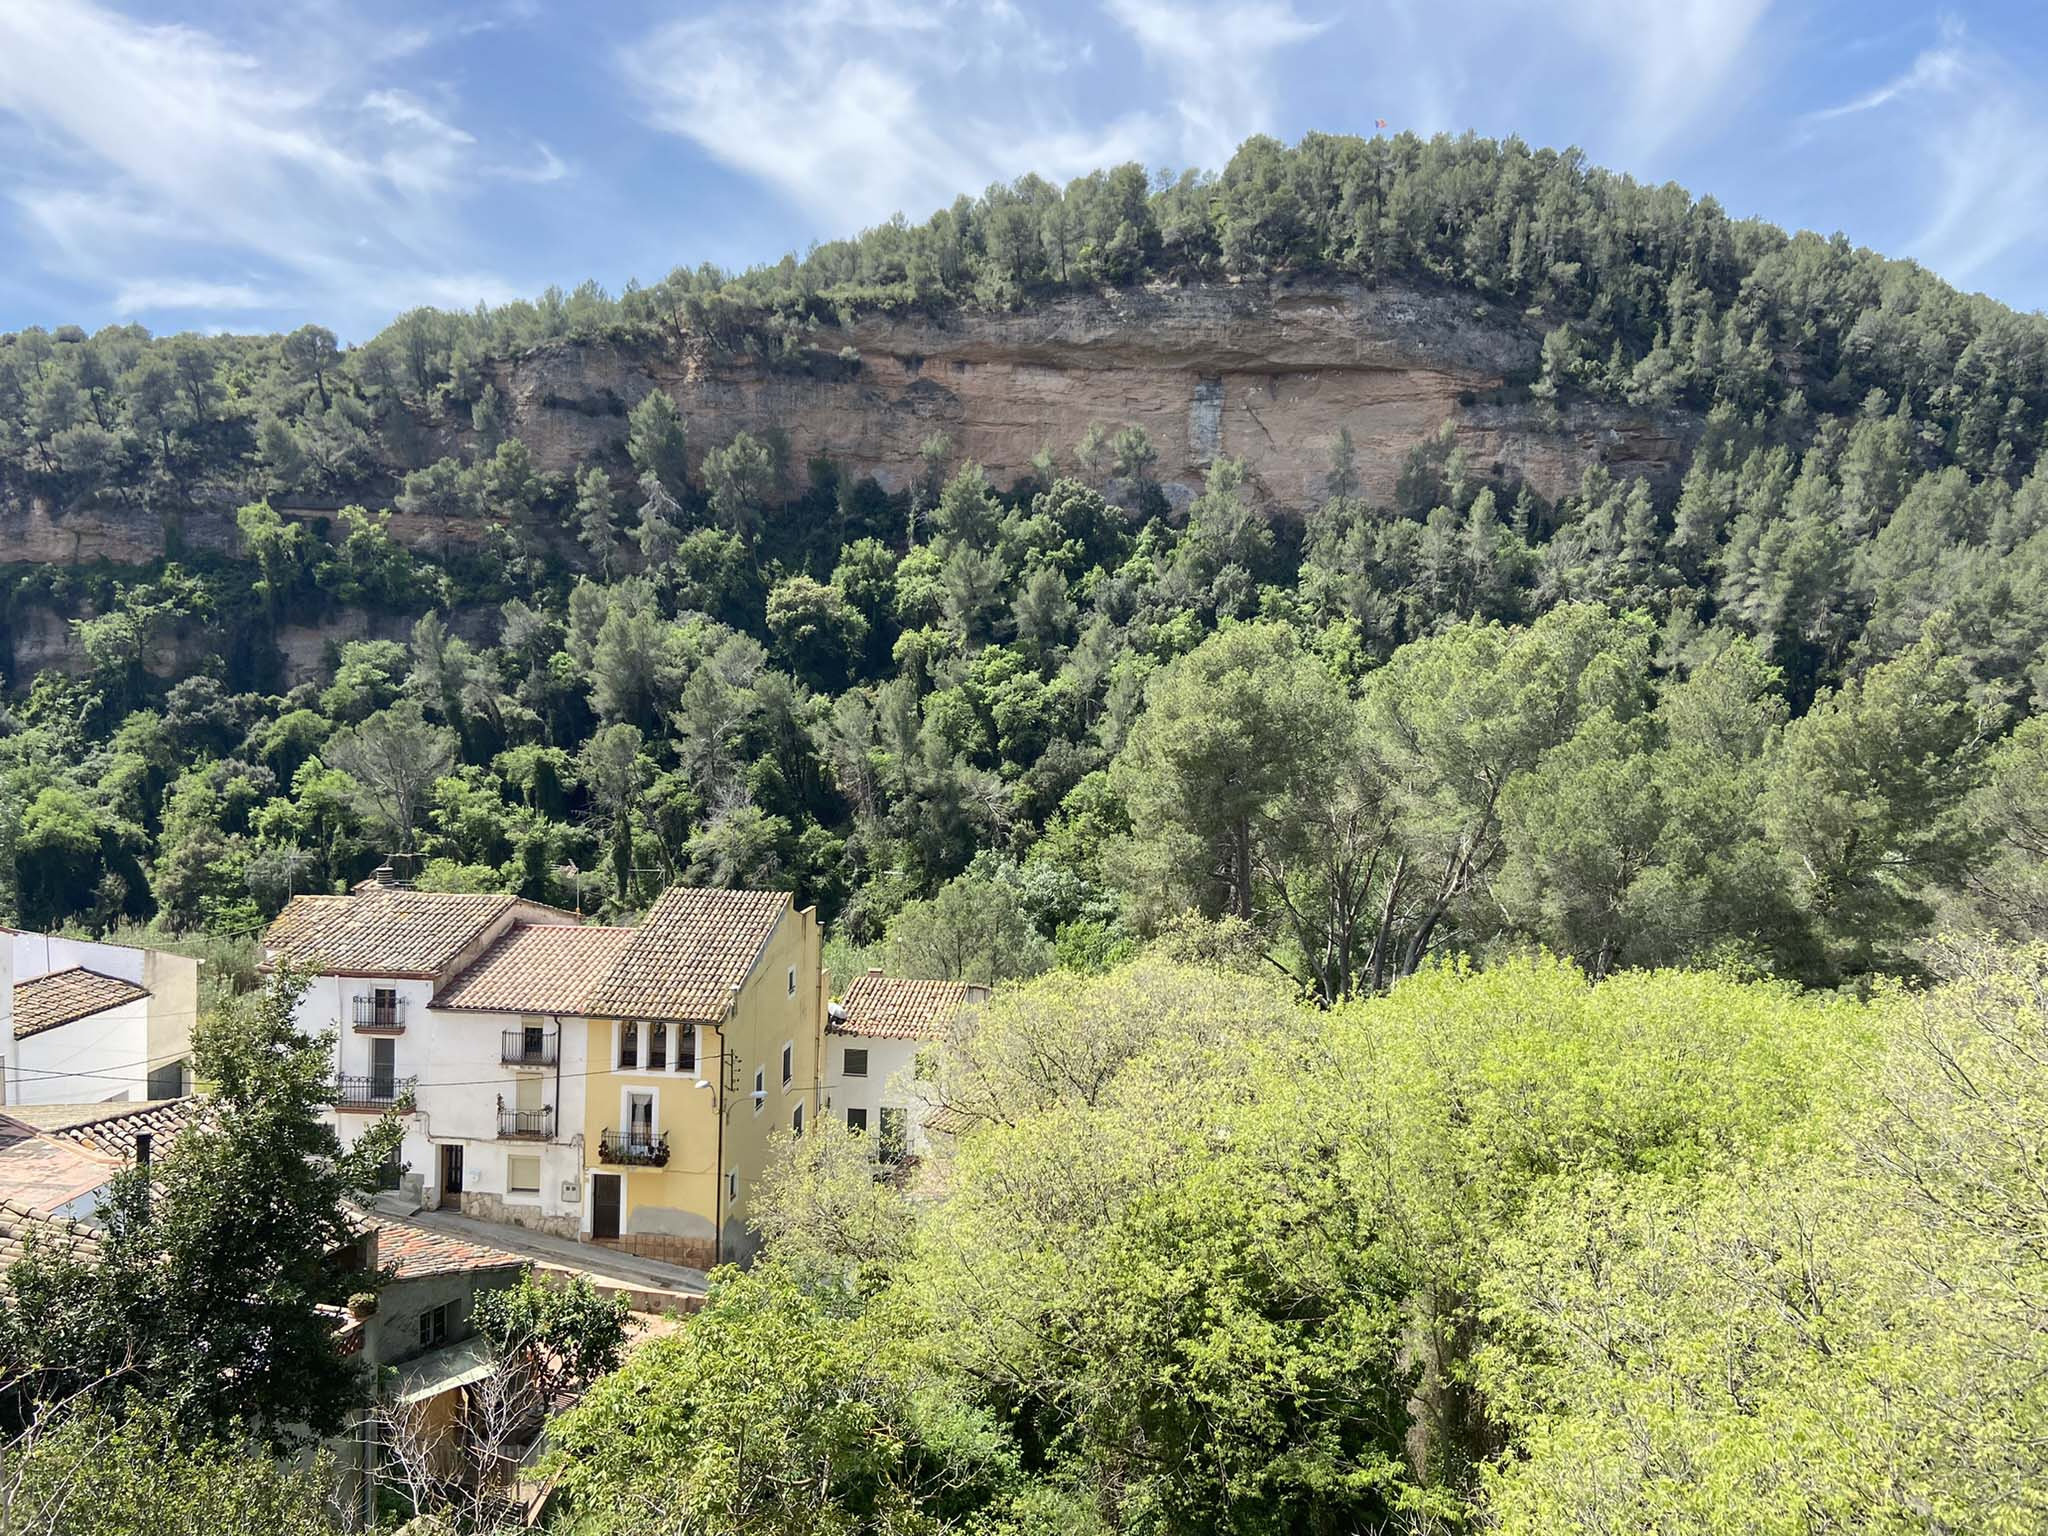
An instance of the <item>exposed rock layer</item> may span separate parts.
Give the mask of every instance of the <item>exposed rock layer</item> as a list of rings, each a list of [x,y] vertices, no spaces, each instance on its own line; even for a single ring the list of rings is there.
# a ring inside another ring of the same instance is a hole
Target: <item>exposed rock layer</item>
[[[1678,466],[1692,427],[1684,416],[1578,405],[1555,417],[1531,404],[1488,403],[1506,381],[1534,376],[1540,339],[1519,317],[1452,295],[1275,280],[1074,294],[1017,314],[875,315],[819,332],[805,360],[770,364],[756,355],[695,345],[657,356],[601,344],[543,348],[503,366],[499,379],[518,431],[546,467],[560,470],[618,443],[626,410],[656,387],[669,391],[688,417],[695,456],[745,431],[783,430],[795,464],[820,453],[894,488],[914,469],[920,444],[935,431],[949,435],[958,454],[982,462],[1000,486],[1025,473],[1041,447],[1064,456],[1093,423],[1143,426],[1159,454],[1158,474],[1175,501],[1193,494],[1216,454],[1240,455],[1277,508],[1299,510],[1320,499],[1336,433],[1351,430],[1364,494],[1390,496],[1410,448],[1449,419],[1477,468],[1499,466],[1552,498],[1571,488],[1591,461],[1662,478]]]

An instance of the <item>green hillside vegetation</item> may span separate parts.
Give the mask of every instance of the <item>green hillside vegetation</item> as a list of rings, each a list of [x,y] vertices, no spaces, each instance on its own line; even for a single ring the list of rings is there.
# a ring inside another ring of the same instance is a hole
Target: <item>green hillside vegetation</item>
[[[2023,1531],[2048,1518],[2040,1458],[2043,1205],[2031,1171],[2048,1119],[2041,953],[1954,952],[1950,986],[1864,1005],[1693,972],[1630,973],[1597,985],[1556,961],[1432,970],[1379,999],[1324,1013],[1298,1007],[1270,980],[1146,960],[1089,981],[1045,980],[1002,997],[938,1054],[939,1089],[969,1123],[936,1203],[879,1190],[831,1127],[800,1142],[763,1218],[770,1257],[746,1276],[727,1275],[697,1323],[641,1352],[555,1428],[564,1488],[578,1531],[1561,1532]]]
[[[2048,1317],[2039,1163],[2048,1144],[2048,949],[1946,948],[1943,985],[1858,1000],[1700,971],[1624,972],[1600,982],[1553,958],[1431,967],[1379,997],[1326,1010],[1298,1001],[1230,921],[1181,925],[1157,951],[1093,977],[1060,972],[1003,992],[932,1052],[953,1125],[922,1197],[876,1181],[863,1140],[826,1119],[792,1142],[755,1198],[766,1254],[750,1271],[720,1270],[705,1311],[639,1348],[550,1425],[551,1529],[572,1536],[794,1536],[909,1531],[984,1536],[1661,1531],[1677,1536],[2036,1530],[2048,1516],[2038,1431],[2048,1412],[2040,1342]],[[326,1536],[320,1468],[278,1466],[235,1425],[175,1421],[154,1349],[100,1385],[111,1406],[69,1406],[36,1422],[0,1471],[11,1507],[73,1536],[231,1528],[248,1536]],[[193,1365],[202,1394],[250,1377],[239,1357]],[[453,1515],[413,1536],[490,1529]],[[8,1316],[44,1295],[15,1283]]]
[[[1112,962],[1181,910],[1242,916],[1304,992],[1330,1001],[1378,988],[1437,954],[1548,946],[1589,968],[1715,961],[1820,984],[1911,969],[1936,915],[2033,934],[2047,755],[2034,722],[2048,621],[2048,472],[2034,468],[2048,402],[2043,322],[1957,295],[1914,267],[1756,225],[1511,142],[1309,139],[1293,150],[1254,140],[1221,175],[1148,190],[1130,167],[1051,190],[1034,180],[735,279],[681,275],[657,288],[458,316],[419,312],[346,354],[324,333],[222,338],[23,332],[0,343],[0,472],[16,493],[164,507],[244,494],[237,556],[190,549],[154,567],[16,568],[9,622],[40,606],[73,614],[88,673],[25,678],[0,743],[0,909],[20,924],[251,932],[294,892],[342,888],[399,847],[422,851],[433,886],[513,890],[594,913],[633,910],[666,881],[785,886],[821,906],[842,944],[911,969],[989,978]],[[688,421],[659,393],[622,418],[616,454],[563,479],[539,474],[479,371],[488,356],[553,337],[694,335],[758,347],[847,305],[1031,303],[1062,284],[1266,269],[1457,284],[1550,326],[1536,400],[1598,392],[1703,409],[1705,429],[1674,493],[1596,470],[1557,503],[1477,471],[1446,438],[1419,441],[1389,503],[1361,498],[1348,439],[1328,443],[1327,497],[1302,525],[1274,518],[1228,458],[1182,517],[1168,513],[1144,433],[1109,421],[1002,488],[935,437],[899,495],[744,433],[690,461]],[[396,617],[412,638],[342,644],[330,684],[281,687],[276,628],[345,606]],[[260,497],[360,494],[383,483],[399,509],[482,526],[437,559],[408,553],[372,509],[287,518]],[[422,420],[468,415],[475,455],[399,472]],[[201,661],[173,681],[144,664],[180,636]],[[927,284],[920,250],[958,240]]]

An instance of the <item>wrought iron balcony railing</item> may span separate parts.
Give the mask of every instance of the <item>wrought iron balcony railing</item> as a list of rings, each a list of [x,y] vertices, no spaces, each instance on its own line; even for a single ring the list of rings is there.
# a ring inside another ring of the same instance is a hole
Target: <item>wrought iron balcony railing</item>
[[[378,1074],[360,1076],[343,1074],[331,1085],[329,1101],[337,1110],[381,1112],[410,1101],[417,1084],[417,1077],[400,1078]]]
[[[503,1031],[502,1062],[508,1065],[535,1067],[555,1066],[559,1059],[559,1030],[543,1030],[511,1029]]]
[[[641,1131],[620,1132],[607,1128],[602,1131],[599,1146],[599,1158],[601,1162],[615,1165],[665,1167],[670,1155],[667,1135]]]
[[[404,1031],[406,1006],[404,998],[390,998],[380,999],[373,996],[358,996],[353,999],[353,1029],[360,1033],[400,1033]]]
[[[554,1109],[548,1106],[537,1110],[522,1110],[507,1108],[501,1104],[498,1113],[498,1135],[500,1139],[520,1139],[543,1140],[552,1139],[554,1132]]]

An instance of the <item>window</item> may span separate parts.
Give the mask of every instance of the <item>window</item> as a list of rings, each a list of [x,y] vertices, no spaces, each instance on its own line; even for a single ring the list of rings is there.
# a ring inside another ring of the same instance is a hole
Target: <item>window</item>
[[[396,988],[374,988],[373,993],[373,1022],[378,1027],[392,1028],[397,1023],[398,1003]]]
[[[450,1301],[419,1314],[419,1342],[422,1349],[434,1348],[446,1343],[455,1321],[458,1303]]]
[[[788,968],[787,979],[787,995],[792,998],[796,997],[797,989],[797,968],[793,965]]]
[[[765,1078],[764,1069],[757,1069],[754,1075],[754,1083],[752,1096],[754,1110],[758,1113],[763,1107],[765,1100]]]
[[[546,1053],[546,1028],[538,1023],[522,1024],[521,1043],[522,1059],[531,1062],[542,1061]]]
[[[675,1066],[677,1071],[695,1072],[697,1068],[697,1052],[696,1029],[692,1027],[678,1029]]]
[[[659,1071],[666,1070],[667,1047],[667,1025],[658,1022],[650,1024],[650,1031],[646,1066],[649,1071]]]
[[[540,1191],[541,1169],[541,1159],[537,1156],[514,1156],[507,1159],[507,1192],[511,1195],[538,1196]]]
[[[879,1158],[885,1163],[894,1164],[902,1161],[906,1154],[906,1112],[901,1108],[884,1107],[880,1112],[879,1131]]]
[[[632,1092],[627,1095],[627,1118],[630,1140],[637,1145],[651,1144],[654,1139],[654,1094],[647,1092]]]
[[[544,1086],[543,1077],[526,1073],[515,1080],[515,1109],[522,1117],[521,1129],[539,1129],[538,1120],[544,1108],[542,1097]],[[524,1118],[533,1117],[530,1121]]]
[[[395,1041],[389,1038],[378,1038],[371,1041],[371,1096],[377,1099],[389,1099],[396,1097]]]
[[[782,1049],[781,1056],[781,1080],[783,1088],[787,1089],[791,1084],[793,1076],[793,1045],[787,1042]]]
[[[726,1176],[727,1191],[726,1189],[728,1203],[737,1199],[737,1175],[736,1170],[729,1170]]]
[[[864,1048],[848,1048],[844,1051],[843,1064],[843,1075],[850,1078],[865,1078],[868,1074],[868,1050]]]
[[[793,1134],[800,1137],[803,1133],[804,1114],[803,1105],[800,1103],[795,1106],[792,1122]]]
[[[625,1021],[620,1024],[618,1065],[621,1070],[636,1070],[638,1065],[638,1025],[632,1021]]]
[[[849,1107],[846,1112],[846,1122],[849,1132],[865,1133],[868,1125],[868,1110],[863,1107]]]

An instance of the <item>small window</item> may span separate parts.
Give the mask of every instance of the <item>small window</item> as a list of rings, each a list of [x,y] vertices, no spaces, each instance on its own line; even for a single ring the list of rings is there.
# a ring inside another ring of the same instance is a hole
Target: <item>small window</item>
[[[697,1044],[695,1026],[678,1029],[675,1067],[678,1072],[695,1072],[697,1068]]]
[[[754,1083],[752,1096],[754,1109],[758,1113],[763,1107],[765,1100],[765,1074],[764,1069],[757,1069],[754,1075]]]
[[[849,1107],[846,1112],[846,1123],[849,1131],[864,1134],[868,1126],[868,1110],[864,1107]]]
[[[434,1348],[447,1343],[454,1322],[457,1303],[448,1301],[419,1315],[419,1342],[422,1349]]]
[[[541,1185],[541,1159],[536,1156],[512,1156],[507,1160],[507,1193],[513,1195],[538,1196]]]
[[[657,1022],[650,1025],[647,1059],[647,1069],[651,1071],[666,1071],[667,1045],[667,1025]]]
[[[865,1078],[868,1074],[868,1050],[864,1048],[847,1048],[844,1053],[843,1062],[843,1075],[850,1078]]]
[[[790,1085],[793,1078],[793,1045],[786,1043],[782,1049],[781,1058],[781,1079],[782,1085],[786,1090]]]
[[[788,968],[787,979],[787,995],[792,998],[796,997],[797,989],[797,968],[793,965]]]
[[[736,1170],[729,1170],[726,1176],[728,1202],[736,1200],[737,1196],[737,1175]]]
[[[638,1025],[632,1021],[625,1021],[620,1025],[618,1066],[623,1070],[636,1070],[638,1065]]]
[[[396,988],[375,988],[373,992],[373,1020],[376,1027],[393,1028],[397,1024],[398,1002]]]
[[[799,1103],[795,1107],[792,1120],[792,1126],[793,1134],[799,1137],[803,1134],[804,1120],[803,1104]]]

